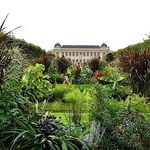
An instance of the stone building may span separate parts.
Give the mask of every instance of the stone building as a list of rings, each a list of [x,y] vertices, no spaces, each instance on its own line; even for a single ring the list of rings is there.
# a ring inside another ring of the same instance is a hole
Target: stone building
[[[109,48],[104,42],[101,46],[97,45],[60,45],[60,43],[56,43],[54,46],[53,52],[54,52],[56,56],[60,57],[64,56],[66,58],[71,60],[71,62],[76,63],[82,63],[86,62],[95,57],[100,57],[101,60],[105,54],[106,55],[109,51]]]

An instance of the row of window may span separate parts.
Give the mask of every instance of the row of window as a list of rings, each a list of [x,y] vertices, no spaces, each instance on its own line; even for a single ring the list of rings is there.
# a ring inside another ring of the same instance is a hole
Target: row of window
[[[100,52],[62,52],[62,56],[100,56]]]
[[[71,59],[72,63],[84,63],[88,61],[84,59],[72,59],[72,61]]]

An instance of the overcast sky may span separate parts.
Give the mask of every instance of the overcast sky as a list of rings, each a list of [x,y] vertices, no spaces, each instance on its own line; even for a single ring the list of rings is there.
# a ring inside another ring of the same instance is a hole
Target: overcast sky
[[[116,50],[128,46],[128,45],[140,42],[147,37],[144,35],[150,33],[150,0],[1,0],[0,7],[0,22],[2,22],[8,12],[10,14],[5,25],[7,27],[7,31],[21,25],[21,28],[13,32],[15,37],[23,39],[34,44],[38,45],[47,50],[52,49],[55,43],[58,42],[63,45],[71,44],[82,45],[100,45],[104,42],[109,46],[111,50]]]

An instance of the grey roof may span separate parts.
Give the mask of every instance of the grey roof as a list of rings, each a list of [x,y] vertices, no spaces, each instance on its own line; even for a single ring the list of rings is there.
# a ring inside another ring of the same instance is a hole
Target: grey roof
[[[58,41],[54,46],[54,48],[61,47],[60,43]]]
[[[62,45],[62,48],[100,48],[100,46],[98,45]]]
[[[100,46],[103,47],[109,47],[104,43]]]

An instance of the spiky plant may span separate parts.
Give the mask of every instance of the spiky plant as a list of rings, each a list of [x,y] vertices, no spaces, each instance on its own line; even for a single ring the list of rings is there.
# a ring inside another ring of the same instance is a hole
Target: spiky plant
[[[5,26],[4,28],[4,24],[8,16],[9,15],[7,15],[4,20],[0,26],[0,90],[1,88],[1,87],[6,77],[6,70],[8,67],[12,59],[12,52],[11,54],[10,49],[7,45],[9,44],[7,44],[10,38],[9,35],[11,32],[11,31],[7,33],[4,32]]]
[[[131,84],[134,92],[137,93],[141,93],[142,95],[146,95],[150,87],[150,49],[145,49],[141,50],[134,48],[132,49],[127,51],[120,54],[120,64],[124,71],[128,73]]]
[[[58,118],[56,118],[48,116],[42,116],[44,117],[42,122],[33,124],[27,120],[20,120],[16,119],[17,127],[1,133],[2,137],[3,137],[2,142],[7,142],[8,146],[11,149],[9,150],[14,150],[18,149],[23,150],[69,150],[79,150],[83,148],[83,149],[88,150],[88,148],[83,141],[78,138],[74,137],[75,136],[68,135],[67,131],[68,129],[62,124]]]

